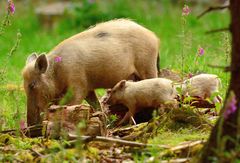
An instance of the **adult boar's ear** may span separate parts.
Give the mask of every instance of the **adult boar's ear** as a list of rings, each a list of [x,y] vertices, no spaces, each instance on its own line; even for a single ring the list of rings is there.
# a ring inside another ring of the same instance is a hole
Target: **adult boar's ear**
[[[26,61],[26,64],[28,64],[37,59],[38,56],[36,52],[33,53],[29,56],[28,57]]]
[[[125,88],[126,84],[126,80],[122,80],[120,83],[119,88],[121,89]]]
[[[48,67],[48,63],[47,58],[45,54],[41,54],[37,59],[35,63],[35,69],[40,73],[45,73]]]

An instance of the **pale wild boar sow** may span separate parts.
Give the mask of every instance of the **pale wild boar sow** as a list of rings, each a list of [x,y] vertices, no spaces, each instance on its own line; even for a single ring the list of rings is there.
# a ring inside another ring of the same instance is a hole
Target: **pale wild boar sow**
[[[100,88],[111,88],[118,82],[124,79],[135,78],[139,79],[139,80],[157,77],[158,54],[159,48],[159,41],[155,34],[147,29],[130,20],[123,19],[119,19],[103,23],[101,23],[62,42],[51,51],[47,55],[43,54],[39,56],[35,54],[28,57],[25,67],[23,70],[24,86],[27,97],[27,121],[29,126],[41,122],[40,113],[45,111],[49,104],[53,101],[57,103],[60,98],[64,96],[70,88],[73,92],[73,96],[72,101],[68,104],[80,104],[85,97],[89,103],[95,107],[100,107],[93,89]]]
[[[138,110],[145,107],[157,107],[161,105],[166,105],[172,107],[176,107],[177,103],[176,99],[177,93],[174,86],[172,81],[167,79],[161,78],[157,78],[153,79],[148,79],[136,82],[134,82],[123,80],[116,84],[113,88],[109,93],[109,97],[106,101],[106,103],[111,105],[118,104],[122,104],[126,106],[129,110],[124,117],[118,124],[119,125],[123,124],[125,122],[129,121],[130,117],[136,115],[134,114],[141,110]]]

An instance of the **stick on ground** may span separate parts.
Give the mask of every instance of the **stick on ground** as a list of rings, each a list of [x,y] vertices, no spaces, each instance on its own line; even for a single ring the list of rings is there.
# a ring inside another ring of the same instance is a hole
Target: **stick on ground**
[[[79,136],[71,134],[69,134],[69,139],[74,140],[70,142],[71,144],[76,142],[76,139],[80,139],[79,138],[83,141],[81,142],[97,141],[101,141],[106,142],[116,143],[120,145],[122,145],[134,147],[144,147],[142,148],[149,147],[154,147],[152,146],[156,147],[168,149],[170,147],[166,145],[160,145],[146,144],[137,142],[129,141],[124,140],[115,138],[107,137],[97,136],[93,137],[95,136]]]

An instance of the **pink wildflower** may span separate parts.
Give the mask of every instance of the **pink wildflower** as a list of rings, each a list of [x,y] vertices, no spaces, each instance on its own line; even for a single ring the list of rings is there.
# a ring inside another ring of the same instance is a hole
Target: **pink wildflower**
[[[54,60],[56,62],[61,62],[62,61],[62,57],[58,56],[56,56]]]
[[[224,119],[228,119],[228,117],[232,114],[236,112],[237,108],[236,103],[237,105],[237,101],[235,96],[232,92],[227,100],[225,108],[226,108],[224,112]]]
[[[190,6],[184,5],[183,9],[182,10],[182,15],[184,16],[188,16],[190,14],[191,10],[189,7]]]
[[[25,121],[24,120],[20,120],[19,125],[20,125],[20,129],[23,130],[26,128]]]
[[[12,14],[16,13],[15,12],[15,6],[12,0],[8,0],[8,11]]]
[[[201,47],[199,47],[198,50],[198,55],[200,56],[204,55],[204,49]]]
[[[192,78],[193,76],[192,72],[191,74],[190,72],[188,75],[188,78]]]

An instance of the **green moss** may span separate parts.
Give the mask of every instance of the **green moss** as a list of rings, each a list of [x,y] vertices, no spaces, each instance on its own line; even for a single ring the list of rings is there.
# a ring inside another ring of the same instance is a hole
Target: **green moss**
[[[0,145],[8,145],[14,143],[14,141],[15,139],[11,136],[7,134],[0,134]]]

